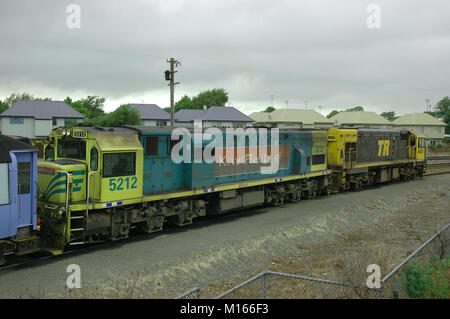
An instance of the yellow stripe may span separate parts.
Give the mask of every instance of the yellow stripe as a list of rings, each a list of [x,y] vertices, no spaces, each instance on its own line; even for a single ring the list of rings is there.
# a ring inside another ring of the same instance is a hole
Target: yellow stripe
[[[369,167],[382,166],[399,164],[408,163],[414,163],[417,161],[415,160],[397,160],[397,161],[379,162],[375,162],[357,165],[356,165],[352,167],[345,167],[348,168],[356,168]]]

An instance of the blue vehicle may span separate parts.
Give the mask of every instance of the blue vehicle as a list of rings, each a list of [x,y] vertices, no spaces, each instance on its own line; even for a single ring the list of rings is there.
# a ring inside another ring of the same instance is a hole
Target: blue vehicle
[[[37,179],[37,150],[30,145],[13,138],[0,134],[0,264],[4,263],[6,255],[12,254],[23,255],[34,252],[39,251],[39,239],[37,235],[37,209],[36,205]]]

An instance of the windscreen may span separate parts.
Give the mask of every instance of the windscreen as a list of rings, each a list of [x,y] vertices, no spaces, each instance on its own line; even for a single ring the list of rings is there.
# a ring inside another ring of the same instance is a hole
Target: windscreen
[[[59,141],[58,139],[57,152],[57,157],[62,158],[70,158],[74,159],[85,160],[86,158],[86,144],[84,140],[72,139],[60,139]]]

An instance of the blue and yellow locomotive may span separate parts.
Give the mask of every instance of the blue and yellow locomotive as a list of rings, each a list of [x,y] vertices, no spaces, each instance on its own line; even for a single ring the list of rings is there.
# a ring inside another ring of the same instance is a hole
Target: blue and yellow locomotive
[[[225,155],[230,149],[236,154],[244,154],[244,160],[238,161],[228,158],[218,162],[195,161],[194,155],[198,151],[203,152],[209,141],[201,141],[199,145],[192,140],[186,141],[182,135],[178,140],[172,140],[172,128],[138,127],[75,127],[55,129],[44,144],[45,161],[38,161],[39,185],[42,192],[39,196],[39,214],[41,222],[41,237],[47,247],[53,247],[56,254],[67,246],[109,240],[115,240],[128,237],[131,228],[136,227],[148,233],[162,230],[164,223],[168,222],[180,226],[190,224],[194,218],[211,214],[218,214],[242,208],[266,204],[279,205],[286,201],[295,201],[329,191],[331,171],[327,169],[326,161],[327,151],[327,131],[301,130],[280,130],[279,135],[279,163],[277,171],[262,175],[261,170],[266,164],[249,160],[252,149],[250,138],[260,138],[256,131],[246,137],[239,134],[229,135],[220,130],[225,147],[215,147],[212,151],[215,159]],[[190,150],[189,160],[176,163],[172,156],[172,149],[178,143],[184,143],[183,153]],[[272,145],[269,132],[266,144],[270,152]]]

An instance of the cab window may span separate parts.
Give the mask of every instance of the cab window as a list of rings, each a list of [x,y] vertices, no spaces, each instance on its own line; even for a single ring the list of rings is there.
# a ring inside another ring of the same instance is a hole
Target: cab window
[[[58,139],[57,150],[57,156],[63,158],[70,158],[84,160],[86,159],[86,144],[84,140],[74,140],[60,139],[59,141]]]
[[[135,175],[135,170],[136,152],[127,152],[125,153],[107,153],[103,155],[103,177],[109,177],[126,176]]]
[[[415,146],[416,142],[415,137],[411,137],[410,142],[410,146]]]
[[[419,138],[419,143],[418,147],[421,148],[425,147],[425,143],[424,138]]]
[[[90,166],[92,171],[97,171],[98,167],[98,151],[94,146],[91,150],[90,155]]]
[[[55,151],[54,153],[54,147],[50,146],[47,146],[45,150],[44,159],[47,160],[54,160],[55,154],[54,155]]]

